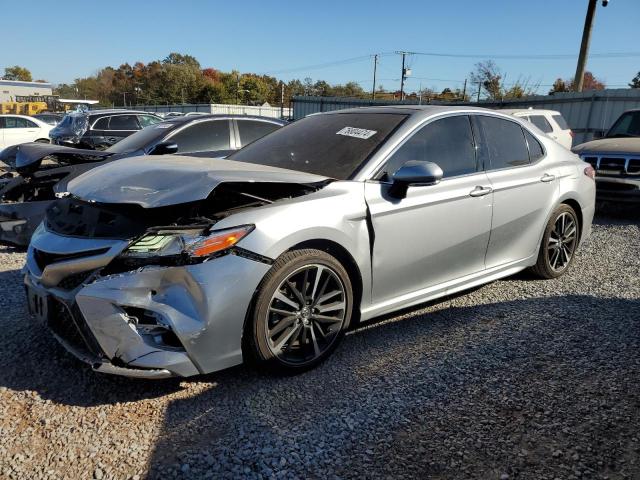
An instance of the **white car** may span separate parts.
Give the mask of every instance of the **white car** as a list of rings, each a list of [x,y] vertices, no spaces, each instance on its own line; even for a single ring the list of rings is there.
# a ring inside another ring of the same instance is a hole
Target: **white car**
[[[521,118],[524,118],[534,124],[542,131],[562,145],[567,149],[571,149],[574,135],[560,112],[552,110],[534,109],[503,109],[499,111]]]
[[[54,127],[36,118],[22,115],[0,115],[0,151],[8,147],[28,142],[50,143],[49,138],[49,131]]]

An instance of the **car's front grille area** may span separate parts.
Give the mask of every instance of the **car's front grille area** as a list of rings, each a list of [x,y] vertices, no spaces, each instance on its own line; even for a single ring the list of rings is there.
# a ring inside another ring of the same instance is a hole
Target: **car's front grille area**
[[[60,281],[57,286],[58,288],[69,291],[74,289],[78,287],[86,280],[90,277],[93,271],[84,271],[69,276]]]
[[[584,155],[582,159],[593,166],[599,176],[640,176],[640,157],[632,157],[621,155],[620,156],[614,155],[599,156],[593,155]]]
[[[103,352],[88,327],[77,306],[70,307],[51,297],[49,307],[48,326],[52,331],[72,348],[75,354],[81,356],[83,360],[92,359],[98,360],[104,356]]]
[[[60,254],[48,252],[34,248],[33,251],[33,257],[36,263],[41,270],[54,263],[75,259],[105,254],[110,248],[104,248],[66,254]]]

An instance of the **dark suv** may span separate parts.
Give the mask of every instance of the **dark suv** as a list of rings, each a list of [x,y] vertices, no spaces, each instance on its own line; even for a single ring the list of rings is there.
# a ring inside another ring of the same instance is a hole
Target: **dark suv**
[[[146,127],[164,121],[159,116],[146,112],[127,110],[101,110],[97,111],[76,111],[68,113],[49,133],[52,143],[86,149],[103,150],[118,142],[124,138]]]

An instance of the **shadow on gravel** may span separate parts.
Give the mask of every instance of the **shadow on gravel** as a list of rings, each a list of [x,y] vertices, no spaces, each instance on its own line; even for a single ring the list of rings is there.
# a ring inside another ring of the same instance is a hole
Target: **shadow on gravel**
[[[615,224],[626,225],[640,225],[640,210],[639,205],[631,204],[617,204],[609,202],[598,202],[596,205],[596,212],[593,223],[599,225],[611,225]]]
[[[294,377],[266,376],[243,367],[206,376],[215,385],[200,395],[174,401],[167,407],[163,430],[149,464],[149,477],[220,478],[325,477],[410,478],[497,478],[506,473],[512,478],[550,478],[598,472],[608,473],[624,471],[632,477],[639,474],[637,429],[640,422],[640,300],[598,298],[584,295],[571,295],[417,312],[395,320],[364,326],[348,335],[336,354],[317,369]]]

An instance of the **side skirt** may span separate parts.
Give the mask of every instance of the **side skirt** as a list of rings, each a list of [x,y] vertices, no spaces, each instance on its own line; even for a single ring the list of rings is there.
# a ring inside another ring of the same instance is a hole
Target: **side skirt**
[[[478,272],[467,276],[433,286],[375,304],[361,310],[361,321],[366,321],[391,312],[424,303],[455,293],[462,291],[512,275],[534,264],[537,257],[537,253],[525,259],[509,263]]]

